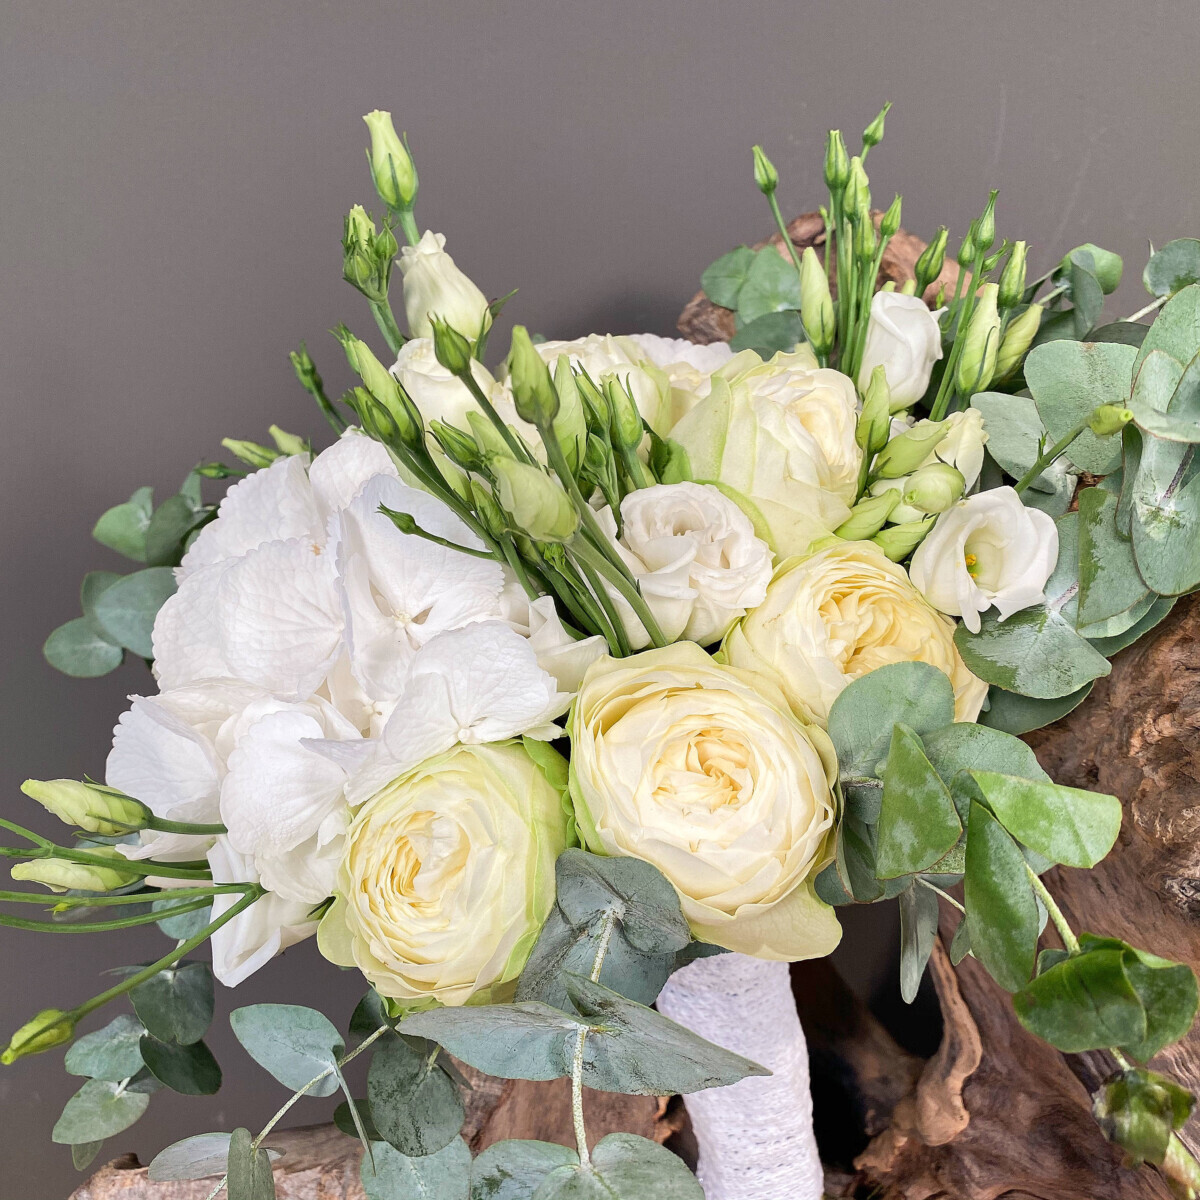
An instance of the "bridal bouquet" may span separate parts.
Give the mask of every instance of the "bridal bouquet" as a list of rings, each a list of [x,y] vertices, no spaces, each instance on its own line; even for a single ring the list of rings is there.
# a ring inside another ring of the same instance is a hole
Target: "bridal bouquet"
[[[708,1196],[819,1196],[803,1046],[787,986],[786,962],[828,954],[840,941],[837,905],[899,898],[904,998],[914,997],[945,914],[959,913],[950,956],[972,955],[1010,992],[1021,1024],[1063,1051],[1110,1050],[1116,1070],[1095,1096],[1096,1118],[1133,1161],[1154,1163],[1186,1192],[1200,1172],[1177,1136],[1194,1097],[1145,1063],[1189,1030],[1199,1003],[1191,969],[1110,937],[1071,929],[1042,878],[1052,866],[1094,867],[1119,837],[1119,799],[1054,784],[1018,735],[1065,715],[1200,575],[1200,241],[1175,241],[1152,254],[1144,278],[1154,301],[1128,321],[1098,323],[1122,263],[1099,246],[1079,246],[1040,279],[1027,280],[1025,242],[996,239],[995,192],[950,261],[941,229],[903,286],[879,285],[882,258],[900,223],[900,200],[874,212],[863,162],[884,131],[881,113],[853,158],[836,131],[827,140],[823,247],[798,253],[782,224],[773,165],[756,147],[755,176],[783,233],[782,247],[737,248],[704,273],[707,296],[737,315],[733,343],[699,346],[645,334],[545,342],[518,325],[499,365],[484,365],[502,299],[490,302],[414,215],[418,174],[387,113],[373,112],[368,160],[386,212],[380,226],[359,206],[345,219],[343,275],[369,302],[387,358],[343,326],[334,332],[359,383],[335,402],[303,347],[291,360],[333,430],[323,449],[273,426],[271,445],[226,441],[241,467],[206,462],[157,507],[148,488],[100,516],[94,536],[138,565],[85,576],[81,616],[50,635],[45,655],[69,675],[98,676],[134,654],[153,671],[118,722],[103,779],[27,781],[24,792],[76,830],[61,845],[5,819],[13,878],[56,893],[0,892],[8,908],[49,904],[48,920],[0,915],[6,926],[74,934],[158,923],[172,945],[155,963],[117,967],[111,987],[73,1008],[41,1011],[11,1037],[3,1062],[66,1044],[66,1070],[85,1079],[52,1132],[82,1167],[145,1111],[155,1090],[214,1093],[222,1072],[205,1043],[217,981],[232,988],[311,935],[329,963],[361,972],[367,992],[347,1025],[286,1001],[234,1009],[231,1027],[249,1055],[294,1094],[260,1131],[206,1132],[161,1151],[151,1179],[210,1178],[234,1200],[274,1196],[267,1136],[299,1096],[345,1094],[337,1123],[365,1144],[361,1178],[371,1200],[702,1196],[696,1176],[663,1146],[620,1132],[588,1145],[581,1089],[689,1098]],[[463,1139],[464,1065],[502,1078],[571,1079],[577,1145],[500,1141],[473,1159]],[[370,1053],[365,1097],[352,1096],[342,1068]],[[89,1033],[84,1021],[113,1001],[130,1005]],[[217,506],[201,495],[204,480],[235,480]],[[399,265],[406,335],[391,307]],[[778,1124],[754,1139],[756,1105]]]

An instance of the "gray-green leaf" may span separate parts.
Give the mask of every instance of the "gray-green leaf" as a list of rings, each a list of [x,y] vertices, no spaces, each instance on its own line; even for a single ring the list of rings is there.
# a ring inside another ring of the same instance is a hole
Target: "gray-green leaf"
[[[328,1075],[308,1091],[311,1096],[329,1096],[339,1089],[336,1062],[344,1051],[344,1042],[335,1027],[318,1011],[301,1006],[278,1004],[260,1004],[234,1010],[230,1016],[230,1025],[239,1041],[255,1061],[286,1087],[297,1091],[328,1070]]]
[[[766,315],[800,308],[801,300],[799,276],[791,259],[785,259],[775,247],[768,245],[756,253],[737,297],[738,326],[745,326]]]
[[[471,1200],[530,1200],[547,1175],[559,1167],[577,1165],[578,1157],[575,1152],[562,1145],[540,1141],[511,1139],[494,1143],[481,1152],[473,1161],[471,1173]]]
[[[701,278],[701,285],[708,299],[714,304],[732,310],[737,310],[739,294],[755,259],[755,252],[743,244],[715,261],[705,270]]]
[[[698,1182],[681,1159],[657,1143],[626,1133],[615,1133],[607,1136],[594,1148],[590,1170],[581,1170],[578,1165],[563,1165],[551,1172],[536,1192],[537,1200],[680,1200],[703,1200],[703,1192]]]
[[[441,1150],[459,1135],[465,1113],[456,1085],[429,1056],[420,1054],[399,1037],[388,1034],[373,1056],[368,1075],[368,1097],[371,1115],[380,1136],[403,1154],[414,1157],[422,1157]]]
[[[166,1147],[150,1163],[146,1176],[153,1182],[180,1181],[216,1177],[226,1173],[231,1135],[222,1131],[192,1136]],[[272,1162],[282,1156],[281,1152],[267,1149],[266,1153]]]
[[[368,1200],[469,1200],[471,1187],[471,1154],[462,1138],[456,1138],[437,1153],[422,1157],[407,1157],[386,1142],[372,1143],[371,1154],[363,1156],[360,1171],[361,1180]]]
[[[87,618],[80,617],[67,622],[55,629],[46,640],[43,647],[43,654],[52,667],[69,676],[77,678],[94,678],[107,674],[120,665],[124,653],[121,647],[96,631]]]
[[[1173,294],[1186,286],[1200,282],[1200,240],[1192,238],[1179,238],[1167,243],[1153,253],[1147,263],[1143,273],[1143,281],[1148,293],[1157,297]]]
[[[168,567],[151,567],[126,576],[109,586],[97,599],[94,608],[94,619],[113,641],[144,658],[153,657],[152,630],[158,611],[176,588],[173,570]]]
[[[183,1045],[161,1041],[147,1034],[142,1037],[140,1045],[143,1061],[153,1076],[175,1092],[186,1095],[213,1095],[221,1088],[222,1074],[217,1061],[203,1041]]]
[[[152,488],[143,487],[136,490],[128,501],[107,510],[98,520],[92,531],[93,538],[100,543],[138,562],[145,562],[145,538],[152,514]]]
[[[262,1148],[255,1150],[250,1132],[244,1128],[237,1128],[230,1136],[227,1166],[227,1200],[275,1200],[274,1180],[270,1155]]]
[[[1090,693],[1095,681],[1090,681],[1077,690],[1062,697],[1047,699],[1028,697],[993,686],[989,690],[989,708],[978,717],[982,727],[989,727],[1015,736],[1049,725],[1077,708]],[[1093,646],[1108,657],[1112,654],[1096,641],[1092,641]]]
[[[126,1013],[118,1016],[105,1027],[81,1037],[68,1048],[63,1064],[68,1073],[113,1082],[118,1082],[136,1075],[143,1065],[139,1042],[145,1031],[141,1023],[134,1015]]]
[[[103,1140],[122,1131],[135,1123],[146,1110],[150,1098],[148,1094],[122,1088],[121,1083],[91,1078],[67,1103],[52,1132],[52,1141],[61,1144],[79,1144]]]
[[[937,895],[927,887],[915,881],[899,896],[901,932],[901,954],[900,977],[902,999],[911,1004],[915,999],[937,936],[939,909]]]
[[[161,971],[133,989],[130,996],[135,1011],[148,1032],[161,1041],[172,1041],[184,1045],[199,1041],[204,1035],[212,1021],[214,1009],[214,986],[211,968],[206,963],[189,961]]]

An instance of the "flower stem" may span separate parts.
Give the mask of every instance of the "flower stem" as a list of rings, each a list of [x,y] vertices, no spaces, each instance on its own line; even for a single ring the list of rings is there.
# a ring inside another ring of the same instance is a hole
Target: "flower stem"
[[[43,905],[50,904],[56,910],[67,908],[81,908],[146,903],[162,899],[189,899],[199,896],[211,897],[222,894],[243,894],[250,885],[242,884],[233,884],[199,888],[173,888],[168,891],[153,890],[114,895],[74,895],[52,896],[14,891],[0,891],[0,903],[22,903]]]
[[[398,355],[406,340],[399,328],[389,301],[385,299],[381,301],[370,301],[370,307],[374,318],[392,353]]]
[[[631,607],[645,628],[655,646],[660,648],[670,644],[670,639],[666,638],[636,583],[623,568],[619,569],[610,562],[609,558],[595,549],[585,537],[576,536],[570,544],[570,549],[581,561],[594,568],[608,579]]]
[[[1052,464],[1088,426],[1088,419],[1084,418],[1074,426],[1057,442],[1038,457],[1029,469],[1015,485],[1015,491],[1020,494],[1035,481],[1045,468]]]
[[[173,821],[150,815],[143,827],[155,831],[200,836],[217,836],[227,832],[226,825],[218,823],[204,824]]]
[[[209,898],[205,897],[149,913],[117,918],[105,922],[72,923],[32,920],[0,914],[0,926],[37,932],[60,933],[92,933],[123,929],[149,924],[205,908],[210,904]]]
[[[777,227],[782,237],[798,275],[801,273],[801,261],[787,228],[774,192],[770,191],[767,195],[768,202]]]
[[[965,915],[966,910],[962,903],[943,889],[935,885],[923,877],[918,874],[917,882],[933,892],[946,901]]]
[[[1037,874],[1027,863],[1026,871],[1035,892],[1043,903],[1069,954],[1074,955],[1080,952],[1079,943],[1064,915],[1051,894]]]
[[[572,1112],[579,1159],[582,1168],[590,1167],[590,1155],[587,1144],[582,1101],[582,1075],[584,1050],[588,1029],[584,1026],[578,1030],[572,1062]],[[609,910],[605,915],[598,937],[590,978],[593,983],[598,982],[610,943],[617,916],[615,910]]]

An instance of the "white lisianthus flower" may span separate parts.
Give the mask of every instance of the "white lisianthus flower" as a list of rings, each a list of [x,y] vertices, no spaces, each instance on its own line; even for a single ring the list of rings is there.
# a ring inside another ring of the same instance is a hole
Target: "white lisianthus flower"
[[[646,333],[627,336],[622,340],[633,344],[638,352],[666,374],[671,390],[671,405],[668,420],[670,427],[675,424],[711,391],[711,376],[726,367],[734,355],[727,342],[717,342],[701,345],[679,338],[668,338]]]
[[[807,557],[783,562],[775,574],[763,603],[732,627],[720,652],[724,660],[772,681],[784,692],[796,713],[825,727],[833,701],[851,681],[878,667],[901,661],[924,661],[944,671],[954,687],[956,720],[973,722],[981,708],[988,687],[965,667],[953,642],[954,624],[932,608],[910,581],[903,568],[889,560],[873,542],[840,543]]]
[[[779,691],[734,668],[720,665],[694,643],[684,642],[625,658],[601,660],[588,671],[572,714],[571,794],[585,847],[596,853],[641,858],[658,868],[674,886],[695,937],[759,958],[793,960],[826,955],[839,943],[840,927],[833,910],[816,897],[812,882],[829,857],[835,807],[836,754],[823,730],[800,723]]]
[[[858,379],[859,388],[865,392],[875,367],[882,365],[890,391],[893,407],[908,407],[921,398],[927,389],[934,364],[943,356],[938,314],[930,311],[921,298],[896,292],[878,291],[873,297]]]
[[[357,967],[382,995],[408,1008],[507,1000],[555,900],[554,861],[570,840],[563,798],[567,764],[548,746],[510,742],[485,745],[460,745],[430,759],[388,784],[356,813],[339,870],[334,903],[322,921],[317,942],[324,956],[339,965]]]
[[[516,577],[506,568],[506,581],[500,600],[502,619],[527,640],[539,667],[554,678],[559,690],[573,695],[577,690],[588,667],[608,652],[606,640],[599,635],[576,639],[567,631],[557,611],[553,597],[543,596],[531,600]]]
[[[738,371],[741,355],[713,379],[712,390],[669,433],[688,453],[694,479],[719,484],[752,519],[756,531],[780,556],[801,553],[845,521],[855,500],[861,451],[855,440],[857,396],[851,379],[834,370],[818,368],[807,346],[793,354],[778,354],[769,362]]]
[[[941,462],[956,468],[964,477],[964,492],[969,492],[978,480],[983,465],[984,447],[988,439],[982,413],[975,409],[967,409],[950,414],[946,419],[948,431],[917,469]],[[894,489],[903,493],[908,486],[910,475],[898,478],[878,480],[870,489],[871,495],[877,496]],[[890,514],[889,523],[897,524],[921,519],[927,514],[902,502]],[[892,436],[931,425],[931,421],[923,420],[911,426],[903,425],[898,428],[893,421]]]
[[[1058,561],[1058,534],[1053,518],[1037,509],[1026,507],[1013,487],[1000,487],[969,496],[940,515],[935,526],[912,557],[911,580],[934,607],[952,616],[960,616],[968,629],[975,634],[981,629],[980,614],[994,605],[1001,620],[1044,600],[1044,588]]]
[[[686,482],[654,486],[630,492],[621,503],[622,531],[618,539],[615,518],[606,506],[596,516],[632,573],[657,622],[670,640],[688,639],[704,645],[719,640],[731,623],[763,600],[772,570],[771,548],[755,534],[752,523],[735,503],[713,486]],[[624,598],[609,590],[635,650],[650,644],[650,637]]]
[[[487,299],[479,288],[456,265],[445,249],[446,238],[443,234],[426,231],[416,246],[406,246],[401,251],[398,265],[403,278],[404,303],[410,334],[413,338],[432,338],[431,316],[443,320],[459,333],[473,341],[490,327],[492,320]]]

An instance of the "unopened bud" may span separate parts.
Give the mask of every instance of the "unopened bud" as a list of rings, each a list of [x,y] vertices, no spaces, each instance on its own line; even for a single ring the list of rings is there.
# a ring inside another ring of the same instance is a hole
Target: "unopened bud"
[[[974,233],[974,239],[977,250],[988,251],[995,241],[995,206],[998,190],[991,190],[985,211],[975,224]]]
[[[911,474],[923,463],[938,444],[946,437],[950,430],[949,423],[942,421],[922,420],[904,433],[888,441],[879,453],[875,463],[875,474],[883,479],[898,478]]]
[[[483,468],[483,458],[475,441],[460,429],[434,419],[430,424],[430,432],[449,460],[457,466],[469,471],[477,471]]]
[[[923,295],[932,282],[940,275],[943,268],[948,235],[945,227],[940,227],[932,240],[918,258],[915,270],[915,294]]]
[[[965,331],[963,348],[956,367],[955,386],[960,395],[969,396],[984,390],[988,387],[995,373],[1002,325],[998,310],[998,286],[992,282],[983,285]]]
[[[558,411],[553,420],[552,428],[554,436],[572,473],[577,471],[584,458],[588,438],[587,418],[574,373],[567,355],[559,355],[554,374],[554,385],[558,398]]]
[[[450,326],[447,322],[432,314],[430,318],[436,359],[442,366],[456,376],[463,376],[471,370],[471,343],[468,338]]]
[[[960,245],[957,257],[958,264],[963,268],[972,267],[977,255],[977,245],[975,239],[976,222],[972,222],[970,229]]]
[[[863,133],[864,156],[867,151],[880,143],[884,136],[885,121],[887,114],[892,106],[892,102],[888,101],[877,116],[872,120]]]
[[[908,279],[901,285],[900,293],[909,296],[914,296],[917,292],[917,283],[915,279]]]
[[[389,207],[397,211],[413,208],[418,188],[417,173],[408,149],[396,132],[389,112],[376,110],[363,117],[370,131],[372,144],[367,154],[377,192]]]
[[[268,431],[281,454],[289,456],[298,455],[307,455],[311,449],[308,443],[298,435],[290,433],[274,424],[268,427]]]
[[[471,479],[470,486],[472,507],[487,533],[495,539],[506,533],[506,524],[503,513],[489,489],[477,479]]]
[[[1088,419],[1088,426],[1093,433],[1098,436],[1109,436],[1119,432],[1124,426],[1133,420],[1134,414],[1128,409],[1114,404],[1103,404],[1094,409]]]
[[[424,437],[423,423],[418,409],[399,383],[381,363],[367,344],[356,338],[347,330],[341,329],[336,332],[342,342],[349,363],[358,374],[369,393],[385,411],[396,430],[395,435],[406,445],[414,449],[423,445]],[[365,428],[373,434],[382,427],[377,420],[375,429],[370,428],[360,406],[362,397],[357,397],[355,408],[363,418]]]
[[[849,181],[850,173],[850,163],[841,130],[830,130],[827,136],[824,176],[826,184],[832,194],[837,195],[845,189]]]
[[[1008,324],[997,355],[994,377],[995,382],[1005,380],[1014,372],[1028,350],[1039,328],[1044,306],[1037,304],[1031,304]]]
[[[944,511],[961,498],[965,489],[965,480],[961,472],[949,464],[938,462],[918,469],[909,479],[903,493],[903,503],[928,515],[935,515]]]
[[[523,324],[513,328],[508,364],[510,378],[516,410],[521,419],[536,426],[540,430],[551,426],[558,412],[560,403],[548,366],[537,350]]]
[[[763,194],[769,196],[773,194],[778,184],[778,172],[760,145],[754,145],[753,150],[754,174],[756,185]]]
[[[538,467],[508,459],[497,459],[490,463],[497,485],[497,497],[502,508],[508,514],[516,528],[538,542],[560,542],[568,540],[579,526],[579,515],[567,494],[559,483]]]
[[[865,265],[869,264],[873,261],[878,244],[874,222],[868,218],[859,222],[854,248],[854,252],[859,261]]]
[[[870,223],[870,200],[869,181],[860,157],[855,155],[850,161],[849,181],[846,187],[844,202],[844,208],[850,219],[862,224]]]
[[[200,463],[195,469],[195,473],[203,478],[217,480],[241,477],[244,473],[230,467],[223,463],[217,462]]]
[[[899,491],[893,488],[888,490],[877,496],[866,496],[851,509],[850,517],[834,531],[838,537],[848,540],[868,540],[884,526],[892,511],[900,501]]]
[[[896,234],[900,226],[901,219],[902,197],[897,194],[891,204],[882,217],[880,225],[880,232],[883,237],[890,238]]]
[[[485,462],[491,463],[493,459],[508,459],[513,457],[511,449],[506,440],[488,417],[476,410],[468,410],[465,415],[472,435]]]
[[[12,866],[10,873],[14,880],[39,883],[56,892],[75,890],[94,892],[107,892],[123,887],[139,878],[139,873],[121,869],[117,864],[127,864],[128,860],[114,847],[102,846],[88,849],[87,854],[114,862],[112,866],[88,863],[79,863],[57,858],[38,859]]]
[[[298,351],[290,352],[289,356],[297,378],[303,388],[310,393],[323,391],[323,382],[307,349],[306,345],[302,342]]]
[[[249,440],[226,438],[220,443],[237,458],[249,466],[257,469],[267,467],[281,456],[280,452],[274,449]]]
[[[821,355],[827,355],[833,347],[836,329],[835,316],[827,274],[812,246],[804,250],[801,260],[800,287],[801,295],[801,317],[805,333],[815,352]]]
[[[373,221],[361,205],[355,205],[345,217],[343,240],[343,278],[372,301],[379,302],[387,299],[391,269],[398,248],[394,236],[386,226],[382,234],[378,233]]]
[[[607,437],[610,423],[610,415],[608,405],[602,393],[586,373],[578,372],[576,376],[577,386],[585,407],[589,424],[589,428]]]
[[[41,780],[28,779],[21,785],[21,791],[63,822],[94,834],[117,835],[144,828],[149,810],[140,802],[113,789],[69,779]]]
[[[900,562],[911,554],[920,544],[932,528],[937,518],[930,516],[922,520],[889,526],[881,530],[871,539],[892,562]]]
[[[40,1053],[69,1042],[73,1039],[75,1023],[73,1018],[61,1010],[47,1009],[40,1012],[12,1035],[6,1048],[0,1054],[0,1064],[10,1065],[21,1057]]]
[[[641,416],[632,397],[623,384],[616,377],[605,380],[603,392],[611,414],[610,433],[615,446],[628,450],[635,450],[641,443],[644,433]]]
[[[1027,242],[1017,241],[1012,245],[1008,260],[999,280],[998,302],[1000,309],[1009,310],[1016,307],[1022,300],[1025,288],[1026,274]]]
[[[873,369],[863,399],[862,409],[857,421],[855,435],[857,443],[867,456],[871,456],[883,448],[887,442],[890,425],[890,388],[887,382],[884,365],[880,364]]]

